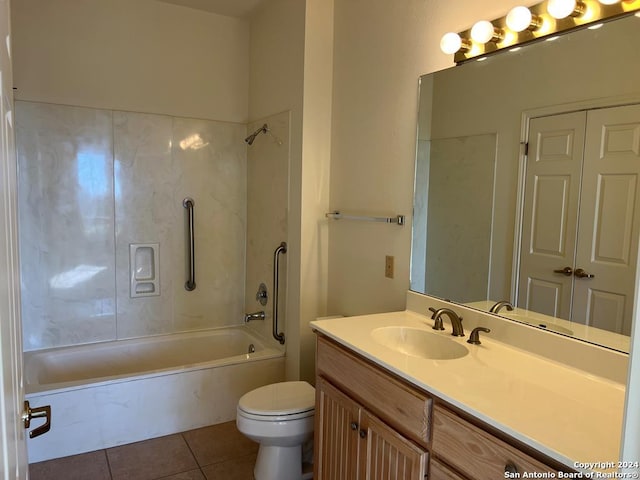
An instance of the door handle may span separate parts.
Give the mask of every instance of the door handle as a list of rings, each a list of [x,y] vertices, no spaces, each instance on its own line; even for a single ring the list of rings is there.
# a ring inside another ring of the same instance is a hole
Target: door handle
[[[51,426],[51,408],[49,405],[33,408],[30,407],[29,401],[24,401],[24,410],[22,416],[23,424],[25,429],[31,428],[30,427],[31,420],[35,418],[45,418],[45,423],[42,425],[29,432],[29,437],[34,438],[49,431]]]
[[[579,278],[593,278],[596,276],[593,274],[587,273],[586,271],[581,268],[579,268],[575,270],[574,275]]]
[[[554,273],[558,273],[563,274],[566,276],[570,276],[574,273],[572,268],[568,266],[561,269],[554,270]]]

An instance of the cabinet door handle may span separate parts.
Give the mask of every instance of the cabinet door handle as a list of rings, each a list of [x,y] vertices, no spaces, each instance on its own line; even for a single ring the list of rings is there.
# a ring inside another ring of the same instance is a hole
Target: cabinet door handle
[[[355,422],[351,422],[350,426],[351,430],[355,431],[356,430],[358,429],[358,424]]]
[[[505,464],[505,466],[504,470],[505,474],[515,475],[519,473],[517,467],[514,463],[510,462],[509,462]],[[516,477],[511,477],[514,478]]]
[[[359,434],[360,438],[364,439],[367,435],[367,434],[366,430],[362,429],[359,432]]]

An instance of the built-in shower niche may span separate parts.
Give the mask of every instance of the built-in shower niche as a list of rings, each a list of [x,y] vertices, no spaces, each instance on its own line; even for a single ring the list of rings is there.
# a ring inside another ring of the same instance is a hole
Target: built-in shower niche
[[[147,244],[130,244],[130,298],[160,295],[159,262],[159,244],[155,243]]]

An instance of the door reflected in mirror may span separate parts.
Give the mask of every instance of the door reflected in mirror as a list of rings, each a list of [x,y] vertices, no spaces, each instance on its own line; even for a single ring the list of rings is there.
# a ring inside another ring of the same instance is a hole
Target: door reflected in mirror
[[[598,30],[581,30],[556,39],[490,57],[482,63],[472,62],[420,78],[420,93],[410,289],[488,311],[495,302],[508,299],[516,307],[513,311],[501,310],[499,315],[619,350],[628,351],[633,305],[640,222],[640,106],[640,49],[628,49],[640,40],[640,18],[633,15],[608,23]]]

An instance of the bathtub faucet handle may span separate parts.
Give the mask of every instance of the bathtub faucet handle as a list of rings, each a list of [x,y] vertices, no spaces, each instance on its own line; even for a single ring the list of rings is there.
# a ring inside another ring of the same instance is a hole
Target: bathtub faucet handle
[[[244,320],[246,324],[247,323],[253,320],[265,320],[265,316],[266,316],[264,311],[259,311],[257,312],[245,314]]]

